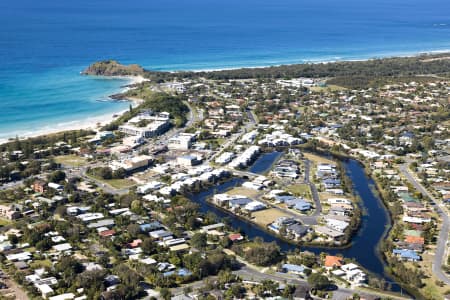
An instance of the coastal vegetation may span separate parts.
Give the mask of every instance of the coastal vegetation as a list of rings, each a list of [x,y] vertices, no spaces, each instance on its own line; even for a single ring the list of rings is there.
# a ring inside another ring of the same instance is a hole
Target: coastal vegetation
[[[286,79],[302,77],[315,78],[328,78],[327,83],[331,85],[350,88],[373,87],[395,82],[408,82],[412,81],[427,82],[437,76],[449,77],[450,61],[448,54],[424,54],[419,56],[385,58],[360,61],[341,61],[321,63],[312,63],[285,65],[260,68],[245,68],[205,72],[157,72],[140,68],[135,65],[125,66],[113,60],[98,62],[90,66],[85,72],[87,74],[120,76],[127,75],[142,75],[156,82],[162,82],[180,79],[203,78],[214,80],[247,79]]]
[[[120,63],[114,60],[107,60],[103,61],[96,62],[91,65],[82,72],[83,75],[107,76],[136,76],[144,74],[144,69],[140,66],[136,64],[128,65],[128,66],[120,64]]]
[[[112,122],[103,127],[104,130],[114,130],[118,129],[118,126],[124,123],[141,112],[146,110],[150,110],[154,112],[166,112],[170,113],[170,117],[173,121],[175,127],[181,127],[187,122],[187,113],[189,112],[189,108],[185,103],[185,97],[178,95],[170,95],[166,93],[151,91],[148,86],[144,85],[120,95],[121,99],[133,98],[137,98],[143,101],[138,106],[127,111],[118,118]]]

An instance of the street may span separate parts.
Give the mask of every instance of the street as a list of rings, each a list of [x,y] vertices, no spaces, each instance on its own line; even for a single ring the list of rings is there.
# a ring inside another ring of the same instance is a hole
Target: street
[[[442,226],[437,241],[436,250],[432,266],[432,270],[435,275],[442,281],[448,285],[450,285],[450,280],[442,269],[442,265],[444,265],[446,258],[446,252],[448,239],[449,229],[449,219],[448,214],[446,208],[441,201],[436,200],[411,173],[408,168],[408,163],[406,163],[401,165],[399,169],[408,181],[424,196],[428,197],[433,202],[437,212],[442,219]]]

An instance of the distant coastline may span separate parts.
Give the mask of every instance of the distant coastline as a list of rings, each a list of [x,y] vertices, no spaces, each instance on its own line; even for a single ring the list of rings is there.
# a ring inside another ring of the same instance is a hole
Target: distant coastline
[[[76,120],[55,124],[48,124],[31,132],[12,132],[9,137],[0,138],[0,144],[5,143],[12,139],[19,137],[19,139],[23,139],[70,130],[89,129],[96,129],[114,120],[114,116],[118,116],[124,113],[127,110],[121,109],[120,111],[112,112],[81,120]],[[260,69],[273,67],[309,64],[321,64],[345,62],[361,62],[379,59],[406,58],[411,57],[419,57],[429,55],[442,55],[448,53],[450,54],[450,49],[446,50],[434,50],[426,52],[419,52],[400,55],[388,55],[381,57],[373,57],[361,59],[342,59],[322,61],[306,60],[300,63],[274,64],[269,63],[265,65],[255,66],[237,66],[228,68],[180,70],[164,71],[154,71],[156,72],[167,73],[192,72],[196,73],[205,72],[213,72],[244,69]],[[142,83],[141,82],[148,80],[142,76],[125,76],[121,75],[117,76],[107,76],[95,75],[95,77],[98,77],[122,79],[129,80],[125,86]],[[124,93],[128,88],[121,84],[117,88],[117,94]],[[134,101],[137,99],[124,99],[124,101],[129,101],[134,105],[138,105],[140,101]],[[443,57],[443,59],[450,59],[450,57]],[[147,68],[151,73],[153,70]],[[112,99],[109,101],[117,101]]]
[[[194,72],[198,73],[203,72],[210,72],[241,69],[257,69],[271,67],[275,67],[292,65],[311,64],[331,63],[342,62],[359,62],[380,59],[401,58],[416,57],[428,55],[436,55],[450,53],[450,48],[446,49],[422,51],[405,51],[393,52],[378,54],[370,54],[352,57],[353,56],[336,56],[328,58],[312,58],[308,59],[300,58],[295,58],[278,61],[272,63],[269,61],[263,62],[256,64],[244,64],[240,65],[237,61],[234,65],[221,67],[204,68],[200,67],[172,68],[153,68],[144,66],[145,69],[150,71],[174,73],[183,72]]]

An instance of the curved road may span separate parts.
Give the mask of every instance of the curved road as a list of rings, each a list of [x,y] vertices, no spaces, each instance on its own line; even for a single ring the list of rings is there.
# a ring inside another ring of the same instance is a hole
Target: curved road
[[[445,260],[446,256],[446,252],[449,230],[449,217],[446,208],[441,201],[436,200],[431,193],[426,190],[423,186],[413,175],[408,168],[408,164],[403,164],[398,168],[405,177],[422,195],[427,197],[431,199],[437,212],[442,220],[442,225],[437,242],[436,252],[434,258],[432,265],[432,270],[435,275],[442,281],[448,285],[450,285],[450,280],[442,269],[442,265],[444,265]]]

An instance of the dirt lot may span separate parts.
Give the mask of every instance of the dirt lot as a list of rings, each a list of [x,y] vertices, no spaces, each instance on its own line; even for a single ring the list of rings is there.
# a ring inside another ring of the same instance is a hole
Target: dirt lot
[[[54,158],[55,162],[58,163],[68,166],[73,167],[78,167],[83,166],[87,164],[87,159],[85,158],[74,155],[64,155],[62,156],[58,156]]]
[[[259,224],[263,226],[267,226],[269,224],[273,222],[278,218],[284,216],[286,216],[286,214],[279,210],[274,208],[270,208],[252,213],[252,217],[255,217],[254,221]]]
[[[263,194],[261,193],[263,192],[257,190],[249,189],[242,187],[236,187],[232,189],[228,191],[227,190],[227,194],[234,195],[240,195],[248,197],[254,199]]]
[[[304,157],[313,162],[317,164],[318,163],[335,164],[335,162],[331,160],[325,158],[312,154],[308,153],[304,153]]]

